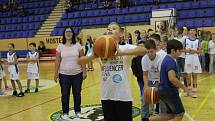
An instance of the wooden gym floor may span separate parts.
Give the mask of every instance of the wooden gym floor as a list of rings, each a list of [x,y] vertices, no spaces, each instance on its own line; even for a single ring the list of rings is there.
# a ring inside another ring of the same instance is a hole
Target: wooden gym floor
[[[26,96],[22,98],[12,97],[13,96],[0,97],[0,120],[3,121],[48,121],[48,116],[54,112],[61,110],[61,105],[60,92],[59,83],[57,86],[44,90],[39,91],[39,93],[34,93],[26,94]],[[183,103],[185,107],[186,113],[185,118],[184,116],[183,121],[215,121],[215,103],[214,105],[215,97],[215,75],[201,74],[199,77],[198,94],[198,98],[194,99],[190,97],[182,97]],[[95,62],[94,67],[95,65],[95,71],[91,72],[88,72],[88,77],[84,81],[82,89],[82,105],[100,104],[100,84],[99,77],[100,71],[99,65]],[[41,80],[46,79],[52,80],[54,72],[54,62],[41,62],[40,65],[40,76]],[[133,97],[134,101],[133,100],[133,105],[140,108],[140,97],[139,88],[136,81],[135,77],[130,73],[131,79],[130,83],[131,85]],[[25,81],[26,77],[26,65],[27,64],[23,63],[19,65],[20,71],[20,79]],[[74,106],[73,105],[73,100],[71,95],[70,107]],[[140,116],[139,116],[135,118],[134,117],[134,121],[140,121]],[[4,66],[4,69],[7,70],[7,66]],[[22,83],[23,86],[26,86],[26,83]],[[34,86],[34,81],[30,84]],[[10,84],[10,81],[7,82]]]

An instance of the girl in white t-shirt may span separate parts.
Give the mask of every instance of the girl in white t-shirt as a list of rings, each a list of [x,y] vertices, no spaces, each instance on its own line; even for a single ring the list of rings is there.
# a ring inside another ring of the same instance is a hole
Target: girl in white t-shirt
[[[146,49],[142,47],[138,47],[134,45],[127,44],[125,45],[119,45],[118,48],[117,56],[110,58],[105,59],[105,64],[104,61],[101,65],[101,96],[102,109],[104,114],[104,117],[105,121],[132,121],[132,97],[131,90],[129,82],[128,73],[130,65],[128,63],[128,56],[125,55],[141,55],[144,53],[146,53]],[[123,30],[122,29],[118,23],[112,22],[114,23],[109,24],[108,29],[108,34],[113,37],[115,41],[119,42],[120,38],[123,34]],[[93,59],[97,58],[97,57],[93,55],[89,57],[86,56],[80,59],[78,63],[86,63],[92,60]]]

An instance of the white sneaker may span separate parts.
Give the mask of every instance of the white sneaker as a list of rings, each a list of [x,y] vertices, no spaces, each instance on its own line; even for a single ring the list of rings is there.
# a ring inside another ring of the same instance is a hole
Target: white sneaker
[[[64,120],[68,120],[69,119],[69,115],[68,114],[64,114],[60,117]]]
[[[4,95],[5,94],[1,89],[0,92],[0,96]]]
[[[81,113],[79,112],[77,112],[75,117],[78,118],[82,117],[81,116]]]

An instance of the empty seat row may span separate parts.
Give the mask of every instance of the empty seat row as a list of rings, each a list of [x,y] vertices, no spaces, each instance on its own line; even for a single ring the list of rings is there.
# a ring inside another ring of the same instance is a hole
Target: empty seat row
[[[1,39],[6,38],[4,39],[13,38],[28,38],[33,37],[36,33],[36,31],[18,31],[20,32],[15,32],[1,33],[0,36]]]
[[[33,2],[38,2],[42,0],[16,0],[16,3],[25,3],[30,2],[28,3]]]
[[[58,29],[60,28],[56,28],[52,31],[51,36],[62,36],[65,28],[62,28]],[[77,35],[79,33],[80,29],[79,28],[75,28],[75,26],[73,29],[75,34]]]
[[[197,20],[191,20],[181,21],[177,22],[177,26],[179,26],[184,27],[182,26],[191,27],[210,27],[214,25],[214,20],[212,19],[207,19],[205,20],[199,19]]]
[[[36,15],[45,14],[49,14],[53,8],[54,7],[50,7],[46,8],[34,9],[29,9],[27,10],[28,14],[32,15],[32,14]]]
[[[44,15],[38,15],[40,16],[35,16],[21,17],[17,17],[2,19],[0,19],[0,24],[13,24],[20,23],[35,22],[39,22],[40,21],[41,22],[45,20],[46,18],[46,16]]]
[[[189,18],[204,17],[211,17],[215,15],[214,9],[209,9],[205,10],[196,10],[182,11],[178,12],[178,18],[182,19],[183,18]]]
[[[6,26],[0,26],[0,30],[1,32],[10,31],[26,30],[36,30],[40,28],[41,24],[42,23],[32,23],[28,24],[21,24],[9,26],[8,25]]]
[[[140,22],[148,22],[150,19],[150,15],[148,14],[140,14],[142,15],[137,15],[121,16],[117,16],[105,18],[86,18],[74,20],[63,20],[57,23],[56,26],[57,27],[75,26],[76,26],[97,25],[103,24],[103,20],[104,21],[108,20],[109,21],[104,23],[106,23],[115,21],[116,22],[123,23]]]
[[[56,1],[43,1],[45,2],[41,1],[39,2],[25,3],[23,5],[24,8],[40,8],[41,6],[41,8],[55,6],[56,5]]]

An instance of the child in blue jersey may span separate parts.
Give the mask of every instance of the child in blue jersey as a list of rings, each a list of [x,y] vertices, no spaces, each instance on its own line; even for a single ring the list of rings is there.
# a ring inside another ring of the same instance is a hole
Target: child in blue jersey
[[[178,89],[181,88],[185,90],[186,92],[188,91],[186,87],[181,82],[179,79],[179,74],[178,67],[176,61],[176,60],[181,54],[183,47],[182,43],[178,41],[173,39],[173,40],[168,41],[167,46],[167,54],[163,61],[161,65],[160,76],[160,83],[158,88],[158,92],[160,100],[160,107],[161,111],[159,115],[152,117],[150,117],[150,121],[165,121],[169,120],[174,119],[174,121],[181,121],[185,112],[184,107],[180,98]]]
[[[22,91],[22,87],[21,83],[19,79],[19,73],[18,64],[16,52],[14,51],[15,45],[13,43],[9,43],[8,46],[9,53],[8,51],[7,55],[7,59],[8,69],[12,85],[13,89],[13,94],[14,96],[23,97],[24,95],[24,93]],[[17,84],[20,91],[19,95],[16,90],[16,89],[15,80]]]

